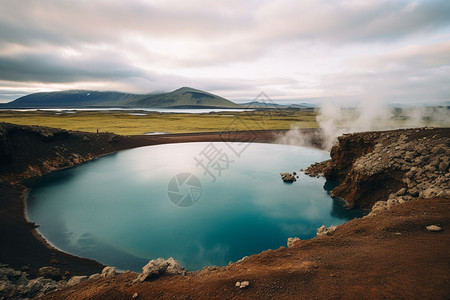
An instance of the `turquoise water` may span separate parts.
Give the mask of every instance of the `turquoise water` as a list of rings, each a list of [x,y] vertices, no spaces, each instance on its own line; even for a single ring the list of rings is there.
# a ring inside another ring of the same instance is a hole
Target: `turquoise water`
[[[39,232],[56,247],[73,254],[94,259],[119,268],[139,271],[150,259],[173,257],[190,270],[196,270],[208,265],[225,265],[242,257],[286,245],[287,238],[296,236],[305,239],[314,237],[317,228],[323,224],[327,226],[340,224],[361,215],[360,211],[346,210],[324,190],[325,180],[321,178],[312,178],[299,173],[298,181],[291,184],[282,183],[279,173],[297,171],[317,161],[328,159],[328,153],[310,148],[269,144],[186,143],[145,147],[119,152],[76,167],[49,174],[33,184],[27,203],[28,218],[40,225]]]

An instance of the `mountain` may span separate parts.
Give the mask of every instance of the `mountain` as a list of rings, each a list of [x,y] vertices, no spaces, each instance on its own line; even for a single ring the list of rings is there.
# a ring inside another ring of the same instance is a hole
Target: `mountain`
[[[307,103],[293,104],[282,105],[282,104],[262,102],[256,101],[251,101],[253,102],[243,103],[240,105],[246,108],[267,109],[281,109],[290,108],[307,109],[311,109],[316,107],[314,106],[316,105]]]
[[[269,103],[256,101],[251,101],[253,102],[242,103],[241,105],[248,108],[279,108],[283,105],[273,103]]]
[[[183,87],[170,93],[164,94],[150,95],[147,97],[130,102],[127,104],[136,107],[158,107],[162,108],[166,107],[179,108],[191,108],[195,107],[212,108],[239,108],[241,106],[231,101],[216,95],[199,90],[187,87]]]
[[[57,92],[46,92],[36,93],[21,97],[13,101],[0,106],[2,108],[82,108],[95,107],[99,108],[104,107],[139,108],[240,108],[241,106],[233,102],[219,96],[199,90],[187,87],[183,87],[172,92],[168,93],[140,95],[116,92],[105,92],[81,90],[73,90]]]

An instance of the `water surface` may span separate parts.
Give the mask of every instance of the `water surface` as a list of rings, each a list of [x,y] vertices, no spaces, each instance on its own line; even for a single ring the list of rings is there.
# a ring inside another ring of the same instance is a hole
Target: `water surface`
[[[195,270],[207,265],[224,265],[248,255],[286,245],[287,238],[295,236],[305,239],[314,238],[317,227],[337,225],[362,214],[358,211],[348,211],[330,197],[324,189],[325,179],[313,178],[300,173],[297,182],[290,184],[282,183],[279,172],[291,172],[329,158],[326,152],[308,148],[269,144],[188,143],[145,147],[119,152],[76,167],[56,172],[45,176],[34,185],[28,198],[28,215],[30,219],[40,225],[39,230],[54,246],[73,254],[94,259],[119,268],[139,271],[150,259],[173,257],[189,270]]]

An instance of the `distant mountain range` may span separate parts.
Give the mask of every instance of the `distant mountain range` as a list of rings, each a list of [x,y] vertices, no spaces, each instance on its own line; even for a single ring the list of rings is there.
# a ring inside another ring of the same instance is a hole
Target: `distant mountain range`
[[[313,104],[308,103],[292,104],[286,104],[286,105],[274,103],[272,102],[270,103],[264,102],[253,101],[251,102],[239,104],[243,107],[252,108],[257,108],[264,109],[262,108],[272,109],[281,108],[279,109],[286,108],[313,108],[317,107]]]
[[[117,92],[106,92],[83,90],[74,90],[54,92],[47,92],[35,93],[21,97],[8,103],[0,104],[0,108],[109,108],[113,107],[122,108],[227,108],[249,108],[262,109],[285,108],[289,107],[298,108],[307,108],[311,105],[283,105],[253,101],[248,103],[238,104],[219,96],[200,90],[187,87],[183,87],[172,92],[155,94],[133,94]]]
[[[140,95],[116,92],[105,92],[81,90],[74,90],[55,92],[46,92],[36,93],[21,97],[11,102],[2,105],[1,108],[92,108],[109,107],[132,108],[242,108],[238,104],[216,95],[192,88],[184,87],[168,93]]]

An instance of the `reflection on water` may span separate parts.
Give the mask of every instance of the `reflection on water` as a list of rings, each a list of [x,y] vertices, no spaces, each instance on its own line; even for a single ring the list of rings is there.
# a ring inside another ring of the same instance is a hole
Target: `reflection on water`
[[[251,144],[241,155],[236,155],[223,143],[213,143],[214,147],[229,155],[229,167],[216,171],[216,182],[195,160],[211,143],[188,143],[145,147],[124,151],[72,168],[50,174],[34,184],[28,200],[28,214],[31,220],[40,225],[40,232],[52,243],[61,249],[74,254],[95,259],[118,268],[138,271],[149,259],[173,257],[190,270],[199,269],[206,265],[221,265],[267,249],[275,249],[285,245],[288,237],[296,236],[305,239],[314,237],[317,227],[336,225],[361,215],[361,211],[349,211],[328,195],[323,178],[313,178],[300,173],[297,182],[290,184],[282,183],[279,172],[291,172],[328,158],[327,152],[300,147],[266,144]],[[189,207],[177,207],[168,197],[168,184],[178,173],[191,173],[199,179],[202,191],[199,200]]]

